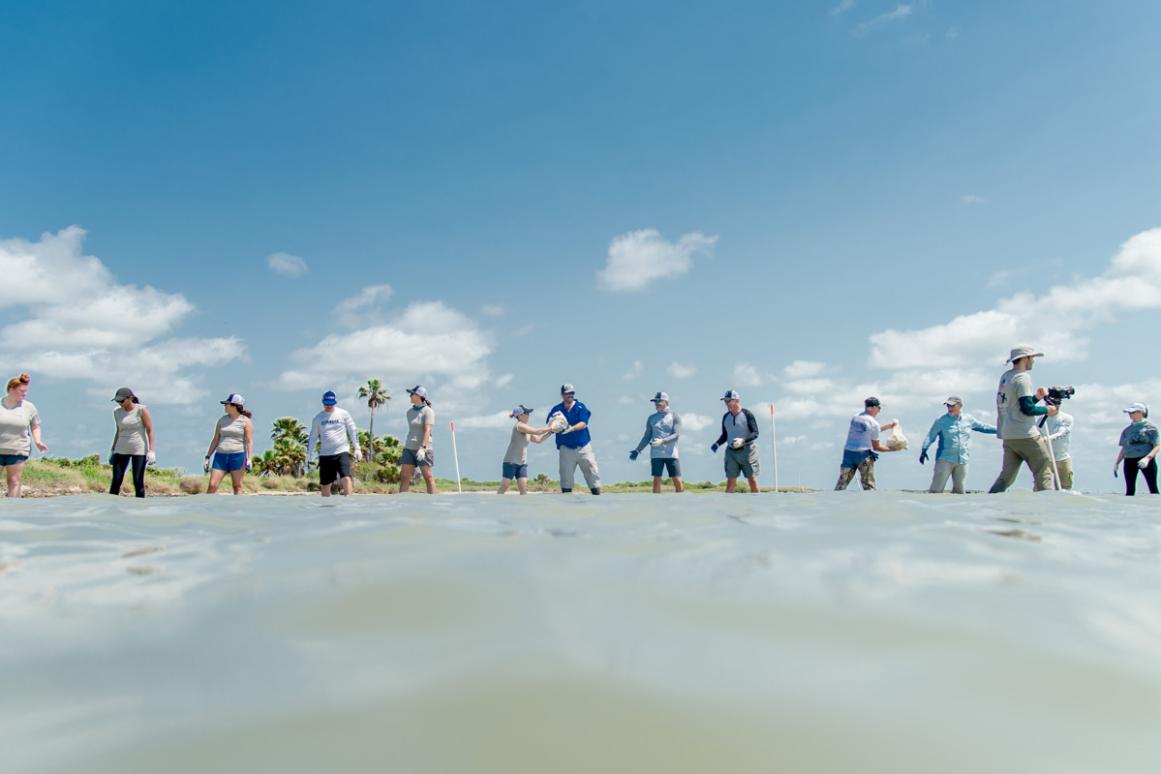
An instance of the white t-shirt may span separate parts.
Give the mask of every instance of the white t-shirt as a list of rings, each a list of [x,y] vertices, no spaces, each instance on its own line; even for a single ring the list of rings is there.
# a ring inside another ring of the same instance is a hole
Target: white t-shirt
[[[308,441],[308,450],[313,454],[316,439],[319,443],[319,456],[332,456],[344,453],[351,453],[351,447],[353,442],[355,457],[359,453],[357,429],[352,417],[344,408],[336,407],[331,411],[322,410],[313,419]]]
[[[9,408],[5,405],[6,397],[0,401],[0,454],[23,456],[29,456],[31,452],[31,437],[30,428],[39,426],[40,422],[36,407],[30,402],[24,399],[17,407]]]
[[[847,440],[844,447],[845,451],[865,451],[873,449],[873,441],[879,440],[881,431],[880,425],[875,417],[864,412],[852,418]]]

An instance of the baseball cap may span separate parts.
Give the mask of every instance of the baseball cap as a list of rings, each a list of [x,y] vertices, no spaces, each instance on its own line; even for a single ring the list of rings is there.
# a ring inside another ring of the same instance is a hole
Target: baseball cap
[[[572,384],[565,383],[561,387],[561,395],[574,395],[576,391]]]
[[[406,389],[406,392],[411,395],[417,395],[422,398],[426,399],[427,395],[427,391],[424,387],[420,385],[416,385],[415,387]]]
[[[723,401],[740,400],[740,394],[736,391],[731,389],[726,391],[725,395],[720,399]]]
[[[958,405],[963,406],[963,401],[961,397],[952,395],[948,397],[945,402],[945,405],[949,407],[954,405]]]
[[[243,407],[245,403],[245,399],[242,395],[235,393],[230,393],[226,399],[219,402],[223,405],[234,405],[238,407]]]
[[[1122,412],[1129,414],[1136,412],[1140,412],[1147,415],[1148,413],[1148,405],[1138,402],[1132,404]]]
[[[131,389],[127,387],[122,387],[116,391],[115,395],[112,401],[119,403],[127,399],[132,399],[135,403],[138,402],[137,397]]]
[[[322,397],[322,404],[328,406],[333,406],[337,404],[337,397],[334,391],[326,391]]]
[[[663,391],[658,391],[655,395],[651,400],[651,402],[656,403],[663,401],[669,402],[669,397],[667,393]]]
[[[1029,345],[1018,345],[1010,350],[1010,357],[1008,362],[1012,362],[1023,357],[1041,357],[1045,354],[1037,351]]]
[[[876,397],[871,396],[865,399],[864,404],[865,408],[877,407],[881,407],[881,401]]]
[[[522,404],[518,404],[510,413],[510,417],[514,418],[521,415],[530,415],[533,413],[533,409],[527,407]]]

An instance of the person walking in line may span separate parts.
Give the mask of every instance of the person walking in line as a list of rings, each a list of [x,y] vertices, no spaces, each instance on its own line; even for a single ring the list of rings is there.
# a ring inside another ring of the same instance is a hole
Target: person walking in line
[[[1045,439],[1038,426],[1038,420],[1045,415],[1053,416],[1059,411],[1056,406],[1038,404],[1047,394],[1046,388],[1033,389],[1030,372],[1037,358],[1044,355],[1028,345],[1019,345],[1011,349],[1009,361],[1012,367],[1001,376],[996,398],[998,435],[1003,443],[1003,460],[1001,472],[988,492],[993,493],[1004,492],[1015,482],[1022,464],[1026,464],[1034,477],[1034,491],[1053,489],[1052,459]]]
[[[409,491],[414,472],[418,468],[425,481],[427,494],[436,494],[433,470],[434,458],[432,446],[432,435],[435,419],[435,414],[424,387],[417,385],[405,391],[410,395],[411,405],[407,412],[408,433],[401,457],[400,494]]]
[[[225,414],[217,421],[213,437],[205,458],[204,469],[211,474],[207,492],[215,495],[223,479],[228,474],[231,478],[234,495],[241,495],[244,475],[249,471],[253,457],[253,432],[252,413],[245,409],[244,397],[233,392],[222,402]]]
[[[1060,409],[1057,414],[1048,418],[1045,427],[1047,431],[1056,468],[1059,478],[1060,489],[1071,490],[1073,486],[1073,470],[1070,449],[1071,438],[1074,422],[1073,416]]]
[[[330,497],[332,485],[339,482],[344,495],[351,495],[353,490],[352,475],[352,457],[356,458],[360,455],[357,428],[349,412],[337,406],[337,395],[332,391],[326,391],[322,397],[322,409],[313,419],[307,442],[308,459],[314,460],[317,442],[318,467],[321,496]]]
[[[590,432],[588,428],[591,413],[585,404],[576,400],[574,386],[566,383],[561,388],[562,401],[548,412],[551,427],[553,415],[560,413],[564,427],[557,432],[555,440],[559,455],[559,470],[561,493],[571,493],[574,485],[575,471],[579,467],[592,494],[601,495],[601,485],[596,457],[592,449]]]
[[[727,493],[735,493],[737,478],[741,475],[746,476],[751,494],[760,492],[757,477],[760,471],[759,453],[755,442],[759,434],[758,423],[753,413],[741,406],[739,393],[732,389],[727,391],[721,399],[726,405],[727,410],[722,419],[720,436],[711,446],[711,452],[716,453],[719,447],[725,445],[724,460]]]
[[[1132,423],[1123,429],[1119,441],[1120,448],[1114,467],[1114,478],[1123,462],[1125,490],[1126,496],[1134,496],[1136,492],[1136,481],[1138,470],[1142,473],[1151,494],[1158,494],[1158,467],[1156,458],[1161,449],[1161,433],[1155,425],[1148,420],[1148,407],[1142,403],[1134,403],[1124,410]]]
[[[505,495],[514,479],[520,495],[527,495],[527,455],[529,442],[540,444],[551,434],[550,428],[533,428],[528,423],[533,410],[519,403],[510,413],[510,417],[516,420],[511,433],[510,441],[504,456],[502,466],[502,476],[498,494]]]
[[[923,465],[928,458],[927,449],[938,440],[935,465],[931,484],[928,491],[932,493],[942,493],[950,476],[952,482],[952,493],[964,495],[967,468],[970,455],[971,432],[996,435],[996,427],[979,422],[971,416],[963,414],[963,400],[957,396],[951,396],[945,401],[946,413],[933,423],[922,445],[919,461]]]
[[[638,445],[630,453],[630,459],[635,461],[646,445],[651,447],[650,452],[652,483],[652,493],[661,493],[662,474],[667,472],[678,494],[684,490],[679,461],[678,442],[682,428],[681,417],[670,409],[668,393],[658,391],[652,400],[656,412],[647,418],[644,433]]]
[[[145,498],[145,467],[156,463],[154,428],[150,413],[130,388],[124,387],[117,390],[112,402],[119,404],[113,411],[115,430],[110,459],[112,474],[109,493],[119,496],[127,469],[131,466],[135,497]]]
[[[877,418],[883,408],[878,397],[870,397],[864,400],[864,411],[852,418],[844,448],[839,476],[834,491],[845,491],[858,471],[862,490],[867,491],[876,490],[876,481],[874,467],[880,453],[893,451],[879,441],[881,431],[894,429],[896,422],[880,425]]]
[[[18,498],[22,495],[22,479],[24,466],[31,454],[33,443],[42,454],[49,449],[42,440],[40,419],[36,407],[26,399],[30,384],[30,374],[23,373],[8,381],[5,395],[0,401],[0,466],[5,469],[7,484],[7,497]]]

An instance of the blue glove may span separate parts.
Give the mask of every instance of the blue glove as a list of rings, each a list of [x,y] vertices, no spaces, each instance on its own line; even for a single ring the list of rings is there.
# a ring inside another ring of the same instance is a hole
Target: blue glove
[[[717,449],[718,450],[719,446],[717,443],[713,443],[710,448],[712,453],[716,453]]]
[[[928,458],[927,450],[925,449],[921,451],[919,458],[920,465],[925,464]]]
[[[630,461],[635,461],[638,459],[639,453],[637,450],[631,450],[629,454]]]

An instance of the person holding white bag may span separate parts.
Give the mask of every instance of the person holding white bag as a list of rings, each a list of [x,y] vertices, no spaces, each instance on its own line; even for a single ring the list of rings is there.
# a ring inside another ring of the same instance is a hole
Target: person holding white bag
[[[897,420],[880,426],[877,417],[882,409],[881,401],[875,397],[869,397],[864,402],[864,411],[852,418],[843,454],[839,477],[834,491],[844,491],[854,478],[857,470],[862,488],[868,491],[876,489],[874,466],[880,452],[902,451],[907,447],[905,438],[887,445],[880,441],[881,432],[893,430],[898,426]]]

